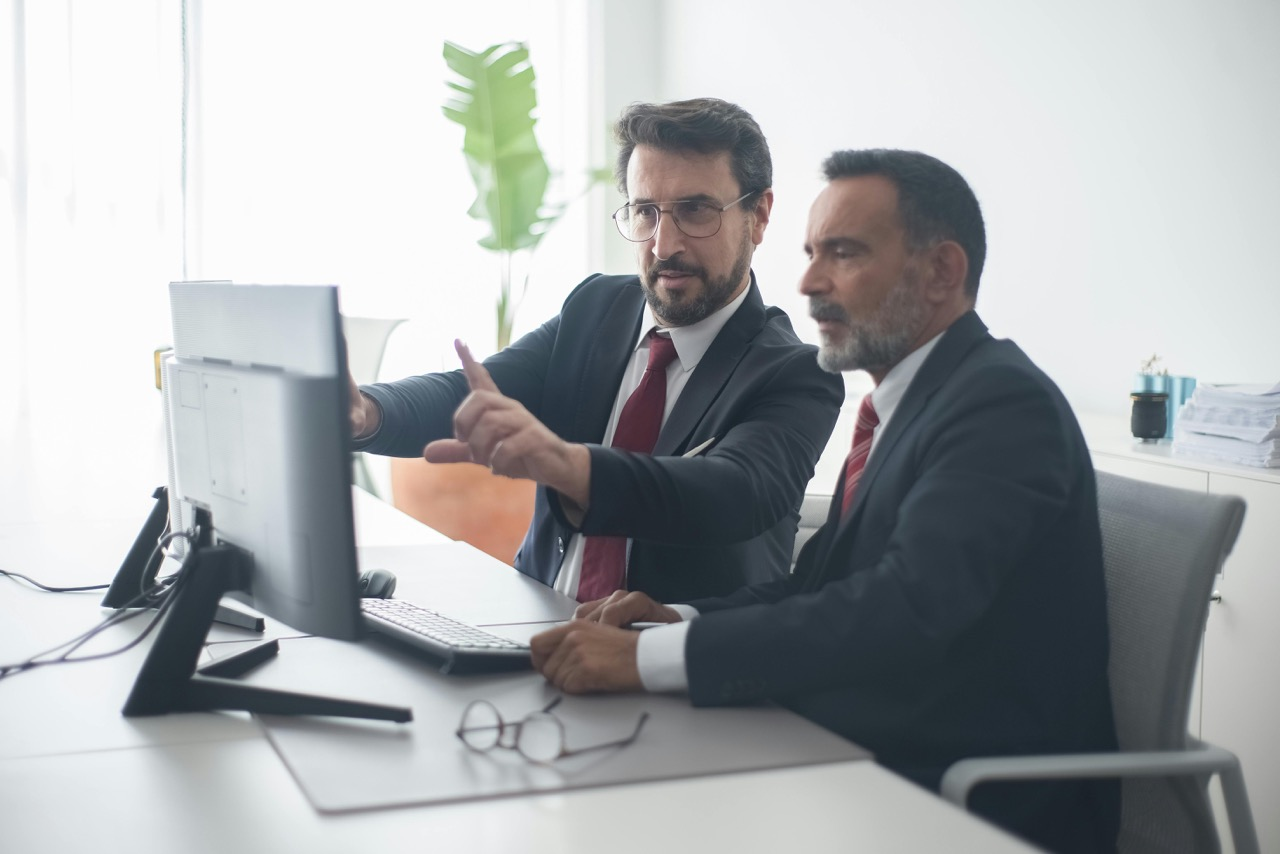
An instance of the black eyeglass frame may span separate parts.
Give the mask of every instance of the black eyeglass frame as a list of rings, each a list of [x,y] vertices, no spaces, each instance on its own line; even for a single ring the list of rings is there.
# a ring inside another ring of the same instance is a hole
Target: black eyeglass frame
[[[686,236],[695,239],[703,239],[714,237],[723,228],[723,213],[732,207],[755,195],[759,192],[752,190],[720,207],[709,201],[700,199],[677,200],[663,203],[627,203],[618,208],[611,216],[619,232],[624,239],[634,243],[646,242],[656,236],[663,213],[669,215],[680,232]],[[680,204],[700,204],[717,211],[719,216],[715,230],[707,234],[692,234],[685,229],[673,207]],[[632,211],[643,208],[653,208],[656,212],[652,233],[642,238],[631,236],[629,223],[633,216]],[[664,209],[663,204],[669,206]]]
[[[473,700],[465,707],[455,735],[471,751],[483,754],[497,748],[515,750],[526,761],[541,765],[550,765],[559,760],[584,753],[608,748],[628,746],[635,741],[649,718],[649,712],[642,712],[631,734],[621,739],[571,750],[567,747],[563,722],[551,712],[563,700],[563,696],[558,696],[542,709],[530,713],[518,721],[508,723],[493,704],[483,699]],[[546,759],[530,756],[520,745],[520,733],[523,727],[543,715],[554,723],[559,735],[560,749],[556,755]],[[498,723],[494,725],[479,727],[465,727],[466,719],[475,706],[487,706]],[[497,729],[498,731],[493,743],[486,746],[477,746],[468,741],[466,733]]]

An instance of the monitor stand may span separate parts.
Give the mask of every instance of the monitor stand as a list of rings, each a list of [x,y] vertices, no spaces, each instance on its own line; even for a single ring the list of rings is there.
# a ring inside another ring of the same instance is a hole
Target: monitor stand
[[[168,521],[168,489],[162,485],[154,491],[153,497],[156,501],[115,576],[101,603],[102,607],[118,609],[138,606],[142,599],[141,593],[153,585],[163,556],[157,545],[164,534]],[[259,615],[252,614],[226,603],[219,603],[214,616],[214,621],[260,633],[265,631],[265,620]]]
[[[241,710],[254,713],[284,715],[322,715],[406,722],[412,720],[411,709],[312,695],[300,694],[244,684],[225,678],[196,673],[196,664],[223,593],[244,588],[246,564],[239,551],[228,545],[203,545],[195,548],[169,596],[159,633],[141,669],[122,712],[127,717],[159,715],[174,712]],[[250,650],[240,662],[244,667],[229,664],[221,672],[241,672],[273,654],[279,648],[272,643]]]

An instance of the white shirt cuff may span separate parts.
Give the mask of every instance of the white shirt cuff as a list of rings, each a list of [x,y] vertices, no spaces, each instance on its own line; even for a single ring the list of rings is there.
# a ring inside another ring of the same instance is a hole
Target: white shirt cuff
[[[692,618],[697,616],[697,611],[687,606],[670,606],[682,614],[682,622],[650,628],[641,632],[637,640],[637,667],[641,681],[646,691],[653,693],[662,692],[688,692],[688,682],[685,661],[685,640]]]
[[[695,608],[689,605],[683,604],[671,604],[666,606],[677,612],[683,621],[688,621],[693,619],[699,615],[699,611]]]

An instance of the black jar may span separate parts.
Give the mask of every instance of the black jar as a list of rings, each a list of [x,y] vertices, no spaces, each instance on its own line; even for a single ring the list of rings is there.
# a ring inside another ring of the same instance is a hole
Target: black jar
[[[1168,394],[1163,392],[1135,392],[1130,395],[1132,401],[1131,430],[1133,436],[1145,442],[1153,442],[1165,436],[1167,429],[1167,408]]]

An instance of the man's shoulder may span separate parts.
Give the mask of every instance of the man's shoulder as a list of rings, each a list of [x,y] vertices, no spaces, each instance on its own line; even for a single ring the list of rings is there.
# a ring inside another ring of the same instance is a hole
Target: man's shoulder
[[[632,289],[640,290],[640,284],[639,277],[634,274],[611,274],[595,273],[582,280],[569,294],[566,301],[584,298],[595,298]]]
[[[1001,386],[1013,382],[1019,387],[1026,384],[1057,392],[1057,385],[1013,340],[992,336],[978,315],[972,311],[959,319],[945,334],[926,362],[927,372],[942,381],[944,387],[956,386],[963,392],[972,390],[973,383]]]
[[[629,313],[643,303],[645,297],[637,275],[627,275],[593,274],[576,285],[563,301],[560,313],[561,320],[572,319],[585,320],[618,311]]]
[[[1018,388],[1033,387],[1059,397],[1061,392],[1050,376],[1012,339],[987,337],[976,344],[968,357],[957,366],[957,375],[974,381],[1002,385],[1016,382]]]
[[[1073,409],[1056,383],[1014,341],[984,335],[953,365],[949,374],[938,387],[931,406],[936,418],[947,424],[971,418],[990,423],[997,432],[1034,422],[1058,425],[1049,429],[1074,446],[1083,442]]]

